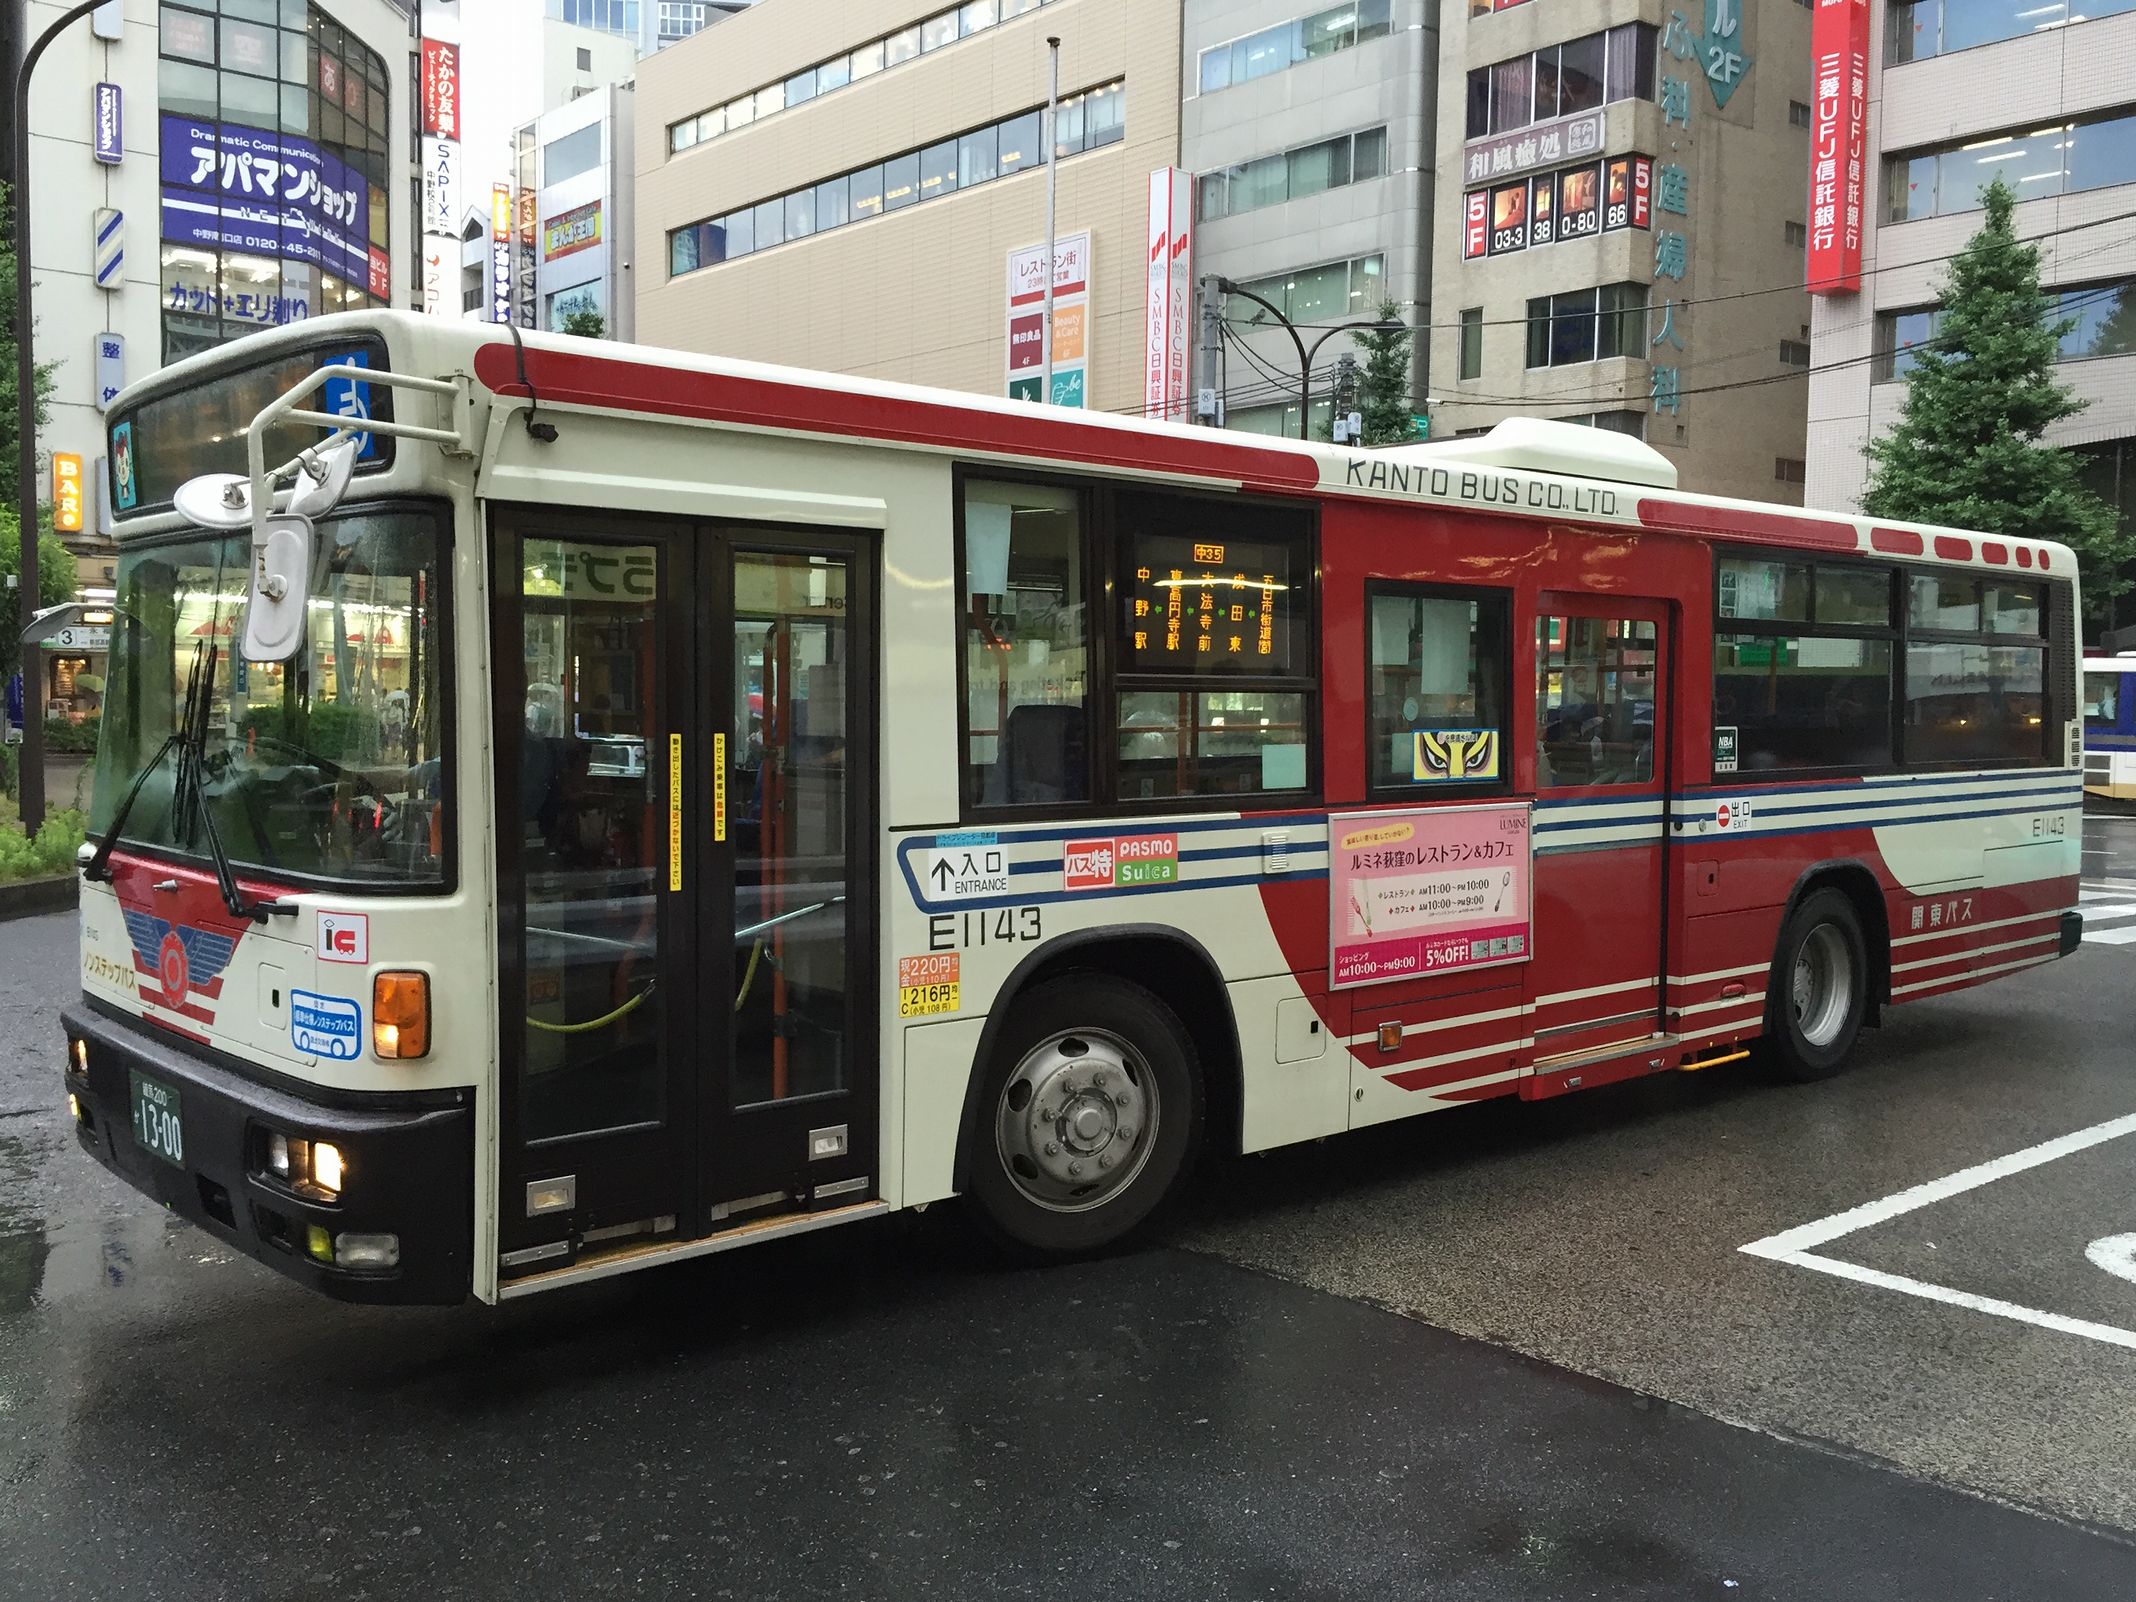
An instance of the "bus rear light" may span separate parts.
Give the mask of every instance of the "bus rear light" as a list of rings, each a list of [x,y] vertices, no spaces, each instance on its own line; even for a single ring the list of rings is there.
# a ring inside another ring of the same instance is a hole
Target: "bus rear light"
[[[428,976],[425,972],[409,970],[380,971],[374,978],[373,1013],[373,1050],[378,1057],[389,1060],[422,1058],[429,1051],[430,1015]]]
[[[73,1069],[78,1076],[86,1076],[88,1072],[88,1052],[86,1040],[77,1037],[72,1043],[71,1054]]]

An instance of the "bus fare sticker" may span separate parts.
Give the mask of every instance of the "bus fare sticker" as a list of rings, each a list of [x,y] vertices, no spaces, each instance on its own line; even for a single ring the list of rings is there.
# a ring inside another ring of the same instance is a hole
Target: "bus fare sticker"
[[[904,1018],[959,1012],[961,954],[951,952],[899,958],[898,966],[899,1017]]]

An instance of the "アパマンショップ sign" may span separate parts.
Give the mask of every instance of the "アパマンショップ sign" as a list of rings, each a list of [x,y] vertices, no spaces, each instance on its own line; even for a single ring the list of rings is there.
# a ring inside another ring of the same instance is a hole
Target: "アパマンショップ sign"
[[[1330,985],[1340,988],[1525,961],[1532,955],[1531,821],[1528,803],[1510,803],[1334,815],[1329,818]]]

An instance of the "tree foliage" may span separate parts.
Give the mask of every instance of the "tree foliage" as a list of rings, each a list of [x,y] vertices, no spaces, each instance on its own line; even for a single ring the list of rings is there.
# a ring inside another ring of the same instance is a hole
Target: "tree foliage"
[[[1400,304],[1391,300],[1382,303],[1377,312],[1382,323],[1403,325],[1397,328],[1359,331],[1354,341],[1364,359],[1359,389],[1364,446],[1375,447],[1413,442],[1415,435],[1411,399],[1413,332],[1402,320]]]
[[[601,312],[593,307],[581,304],[569,310],[562,319],[559,331],[569,335],[591,338],[602,338],[606,336],[605,318]]]
[[[1986,221],[1953,262],[1941,291],[1934,336],[1915,355],[1900,421],[1867,447],[1872,472],[1862,508],[1871,516],[1942,524],[2068,544],[2076,550],[2087,601],[2094,610],[2130,583],[2124,570],[2136,553],[2136,532],[2122,526],[2116,511],[2081,483],[2078,457],[2040,442],[2048,427],[2081,411],[2085,405],[2054,374],[2057,345],[2074,323],[2053,320],[2054,304],[2040,286],[2038,249],[2018,241],[2012,227],[2013,193],[1999,178],[1982,192]]]
[[[24,620],[18,603],[19,592],[14,581],[19,579],[21,560],[18,513],[13,503],[0,505],[0,581],[6,584],[0,591],[0,681],[17,669],[20,659],[19,633]],[[75,558],[52,531],[49,506],[44,511],[38,538],[40,607],[55,605],[73,598],[78,580]]]
[[[18,334],[15,317],[15,298],[17,263],[14,218],[8,186],[0,182],[0,296],[4,296],[4,304],[0,304],[0,503],[12,508],[16,505],[19,488],[19,452],[17,364],[18,358]],[[41,427],[49,422],[49,401],[57,363],[43,362],[36,366],[34,386],[37,425]]]

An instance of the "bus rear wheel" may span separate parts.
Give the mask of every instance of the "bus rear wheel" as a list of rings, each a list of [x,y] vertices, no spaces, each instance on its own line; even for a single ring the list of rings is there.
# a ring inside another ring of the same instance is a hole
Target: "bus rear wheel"
[[[1174,1013],[1143,988],[1108,976],[1087,975],[1052,980],[1014,1000],[990,1063],[972,1134],[969,1195],[989,1232],[1022,1256],[1068,1257],[1112,1246],[1149,1221],[1190,1166],[1199,1142],[1203,1111],[1202,1083],[1191,1039]]]
[[[1785,923],[1768,986],[1768,1028],[1764,1054],[1770,1067],[1784,1078],[1809,1082],[1834,1075],[1845,1066],[1867,1012],[1870,970],[1859,919],[1850,898],[1835,888],[1822,888],[1805,897]]]

